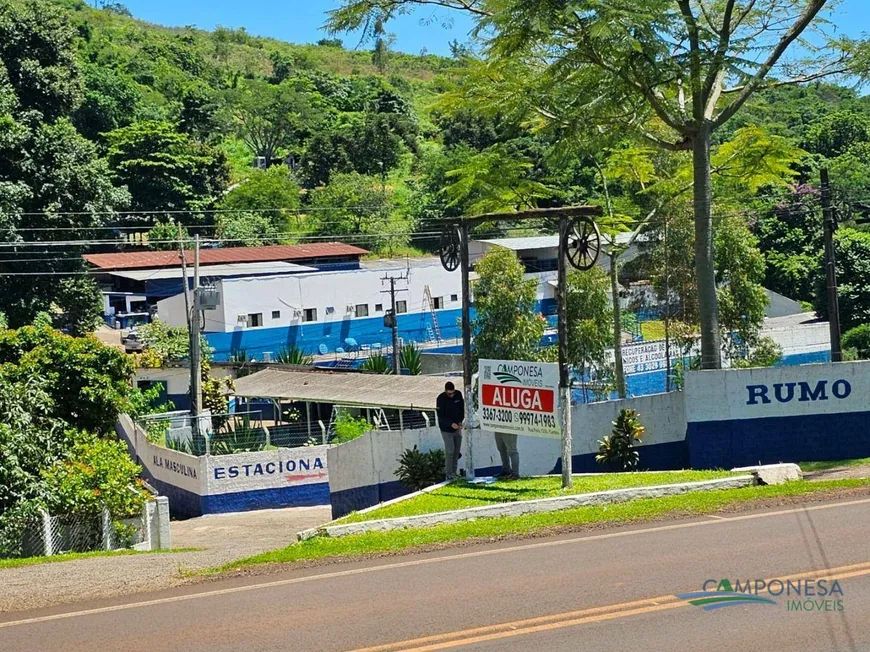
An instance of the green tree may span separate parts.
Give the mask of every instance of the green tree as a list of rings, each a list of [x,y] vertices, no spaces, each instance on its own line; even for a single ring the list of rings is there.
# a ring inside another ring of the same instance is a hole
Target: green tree
[[[753,347],[758,344],[761,326],[765,317],[768,300],[763,285],[765,266],[764,258],[757,247],[757,241],[741,217],[721,219],[716,235],[715,250],[720,311],[720,323],[725,341],[725,350],[731,359],[735,359],[744,346]]]
[[[842,338],[842,346],[844,350],[852,350],[856,359],[866,360],[870,358],[870,324],[865,323],[854,327],[845,332]]]
[[[825,115],[811,125],[803,139],[802,146],[809,151],[827,158],[835,158],[845,153],[856,144],[870,142],[870,115],[852,110],[842,110]]]
[[[43,243],[58,240],[75,240],[93,237],[93,228],[113,218],[112,210],[128,202],[128,193],[113,188],[105,165],[98,157],[96,147],[79,135],[68,119],[81,97],[81,80],[75,60],[73,32],[60,11],[52,4],[33,0],[26,2],[0,2],[0,186],[0,239],[6,243],[0,269],[0,307],[13,327],[30,323],[38,312],[49,310],[60,301],[58,279],[67,273],[78,274],[84,269],[76,248],[53,249]]]
[[[844,332],[863,324],[870,323],[870,233],[862,232],[847,228],[842,228],[835,235],[835,255],[837,263],[839,294],[839,308],[842,328]],[[822,258],[822,252],[818,253],[815,268],[815,294],[813,305],[818,316],[826,320],[829,316],[827,298],[826,278]]]
[[[135,82],[130,77],[107,66],[91,64],[84,68],[84,99],[74,113],[73,122],[81,134],[93,141],[100,141],[103,134],[127,125],[135,119],[138,105],[141,100],[141,92]]]
[[[147,234],[148,247],[153,250],[166,251],[179,250],[179,239],[187,240],[191,240],[191,236],[186,228],[173,221],[160,221],[151,228]],[[190,249],[189,244],[184,247]]]
[[[268,244],[275,244],[282,238],[267,216],[257,213],[233,213],[219,215],[215,232],[215,237],[225,246],[229,247],[252,246],[262,246]]]
[[[490,101],[525,108],[526,112],[559,133],[588,133],[591,128],[623,129],[668,150],[691,151],[694,203],[695,257],[704,368],[720,367],[719,326],[713,247],[711,144],[713,134],[737,113],[754,94],[767,87],[805,81],[850,70],[852,43],[832,31],[830,24],[818,19],[828,0],[778,1],[645,0],[628,4],[610,4],[584,0],[556,6],[549,0],[506,0],[502,2],[468,2],[464,0],[422,0],[422,4],[436,4],[470,12],[478,19],[479,33],[485,35],[488,60],[481,67],[490,85]],[[332,31],[354,30],[376,19],[389,19],[417,1],[346,0],[332,13],[327,24]],[[785,55],[804,34],[811,34],[816,46],[806,62]]]
[[[316,119],[315,108],[311,103],[310,96],[300,92],[290,83],[274,85],[259,81],[250,81],[239,88],[229,92],[227,100],[231,110],[238,135],[250,149],[254,156],[265,158],[268,165],[291,146],[299,147],[309,135],[311,126]]]
[[[580,372],[585,379],[592,370],[601,370],[604,366],[606,349],[613,345],[613,313],[609,290],[609,281],[606,273],[597,266],[586,272],[572,271],[567,278],[566,306],[568,343],[568,363]]]
[[[479,278],[474,284],[475,314],[471,324],[472,338],[472,353],[474,360],[485,359],[536,360],[546,322],[536,308],[536,281],[524,277],[525,269],[512,250],[498,248],[489,252],[477,262],[475,270]]]
[[[274,229],[280,232],[286,232],[292,229],[294,217],[298,217],[298,210],[301,206],[300,188],[285,166],[277,165],[264,171],[258,170],[252,171],[248,178],[229,191],[219,205],[222,210],[233,211],[249,211],[254,212],[268,220]],[[300,226],[297,221],[296,226]]]
[[[229,170],[225,155],[221,152],[191,139],[189,135],[179,132],[172,123],[145,120],[106,134],[109,145],[108,161],[117,183],[126,185],[131,193],[133,207],[146,211],[201,210],[212,206],[228,184]]]
[[[60,313],[57,324],[71,334],[78,337],[91,333],[103,322],[103,296],[95,280],[88,276],[74,276],[60,279],[55,300]]]
[[[309,218],[310,229],[313,235],[354,239],[368,248],[381,250],[407,241],[409,226],[401,217],[392,217],[394,202],[393,192],[384,188],[378,180],[353,172],[345,174],[336,174],[329,185],[311,192],[311,206],[314,211]]]

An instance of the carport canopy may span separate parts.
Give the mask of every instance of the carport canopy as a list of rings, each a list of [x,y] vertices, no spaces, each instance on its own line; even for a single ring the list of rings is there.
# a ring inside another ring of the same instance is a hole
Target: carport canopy
[[[443,376],[417,376],[338,372],[309,372],[267,369],[235,380],[235,390],[228,392],[236,397],[249,399],[262,398],[293,402],[330,403],[344,406],[366,408],[375,407],[405,410],[435,410],[437,397],[444,389],[445,382],[450,378]],[[461,378],[456,381],[461,386]]]

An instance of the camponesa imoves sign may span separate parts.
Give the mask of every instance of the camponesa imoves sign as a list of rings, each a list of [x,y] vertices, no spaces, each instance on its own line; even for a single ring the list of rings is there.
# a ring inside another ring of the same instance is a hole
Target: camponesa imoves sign
[[[559,373],[557,364],[520,361],[492,360],[479,360],[479,408],[478,417],[482,429],[512,434],[542,437],[561,438],[559,415],[558,387]]]

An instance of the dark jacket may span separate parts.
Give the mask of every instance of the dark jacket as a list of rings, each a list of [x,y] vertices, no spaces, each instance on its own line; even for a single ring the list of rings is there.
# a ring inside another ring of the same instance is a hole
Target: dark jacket
[[[445,391],[438,396],[436,402],[436,407],[439,429],[444,432],[455,432],[451,425],[455,423],[459,424],[463,422],[465,417],[463,396],[459,391],[455,391],[453,397],[449,397]]]

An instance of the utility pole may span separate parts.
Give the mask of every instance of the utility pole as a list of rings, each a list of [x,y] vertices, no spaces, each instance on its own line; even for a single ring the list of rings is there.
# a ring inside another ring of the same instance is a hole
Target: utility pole
[[[407,288],[397,290],[395,286],[397,281],[407,281],[409,278],[409,271],[405,275],[397,276],[390,276],[389,274],[382,278],[382,284],[389,281],[390,289],[382,291],[382,293],[389,293],[391,301],[391,309],[384,319],[384,325],[391,327],[392,341],[392,361],[393,371],[395,375],[401,374],[400,353],[398,343],[398,326],[396,308],[396,292],[408,292]]]
[[[182,270],[183,290],[185,302],[185,311],[188,328],[190,359],[190,380],[191,412],[192,416],[197,417],[196,393],[195,393],[197,385],[195,369],[193,362],[194,338],[192,298],[188,280],[185,245],[181,226],[179,223],[178,230],[179,252]]]
[[[191,353],[190,357],[191,367],[191,382],[192,408],[194,415],[198,417],[202,410],[201,371],[201,337],[200,333],[202,324],[200,306],[199,267],[199,236],[197,233],[194,244],[194,279],[192,315],[190,320],[191,328]]]
[[[566,244],[568,237],[568,220],[564,215],[559,217],[558,279],[557,286],[557,312],[559,380],[560,414],[562,437],[561,447],[562,465],[562,488],[568,488],[572,486],[572,441],[571,418],[571,386],[568,367],[567,300],[567,277]]]
[[[471,331],[470,313],[471,303],[470,280],[470,263],[468,242],[469,234],[468,223],[464,220],[460,226],[460,255],[462,306],[461,318],[462,322],[462,349],[464,401],[465,409],[464,434],[466,441],[466,480],[471,480],[475,478],[475,465],[473,449],[473,439],[472,420],[474,416],[474,398],[472,394]]]
[[[834,248],[833,235],[837,227],[831,197],[831,193],[828,170],[824,168],[820,171],[821,181],[821,200],[823,215],[827,289],[830,337],[831,343],[831,356],[833,363],[842,361],[841,335],[835,253]]]

